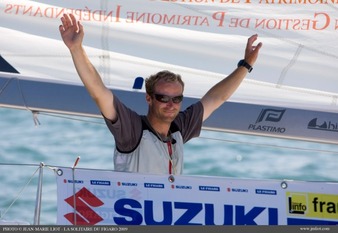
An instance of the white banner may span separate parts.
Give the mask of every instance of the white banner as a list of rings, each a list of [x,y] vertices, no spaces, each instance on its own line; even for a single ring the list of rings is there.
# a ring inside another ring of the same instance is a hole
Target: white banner
[[[179,176],[175,177],[106,171],[64,168],[59,168],[57,177],[58,193],[58,211],[57,224],[64,225],[198,225],[333,225],[338,224],[338,183],[265,180],[252,180],[217,177]]]

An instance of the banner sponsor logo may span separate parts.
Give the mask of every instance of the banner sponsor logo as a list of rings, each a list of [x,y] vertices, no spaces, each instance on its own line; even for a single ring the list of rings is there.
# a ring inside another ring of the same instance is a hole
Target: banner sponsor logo
[[[278,122],[282,119],[283,115],[284,114],[286,110],[267,109],[263,109],[258,117],[256,121],[256,124],[263,121],[272,122]]]
[[[248,126],[248,130],[259,131],[275,133],[283,134],[286,130],[286,128],[282,127],[278,127],[270,125],[267,124],[270,123],[275,123],[280,122],[286,110],[270,109],[262,109],[257,119],[256,120],[255,124],[251,124]]]
[[[199,190],[202,191],[212,191],[219,192],[220,191],[220,187],[214,186],[199,186]]]
[[[267,218],[266,221],[269,225],[278,225],[278,209],[276,208],[259,207],[259,206],[250,207],[239,205],[234,206],[232,205],[223,205],[223,212],[217,212],[217,218],[222,220],[224,222],[218,223],[215,222],[216,216],[215,208],[217,207],[213,204],[207,203],[181,202],[163,201],[162,206],[157,204],[157,202],[150,200],[145,200],[143,203],[133,199],[125,198],[115,201],[114,210],[120,217],[114,217],[114,223],[121,225],[141,225],[143,222],[147,225],[258,225],[255,218]],[[156,216],[155,211],[160,208],[163,212],[161,220],[155,220]],[[203,216],[203,221],[198,221],[194,219],[198,216]]]
[[[74,224],[83,225],[94,225],[102,221],[104,219],[96,213],[91,207],[98,207],[104,205],[104,203],[92,193],[87,189],[84,187],[74,195],[69,197],[64,201],[74,208],[74,212],[72,213],[65,214],[64,216],[68,221],[74,225]]]
[[[90,184],[93,185],[99,185],[110,186],[111,184],[111,182],[110,181],[98,180],[90,180]]]
[[[308,127],[306,128],[313,130],[329,131],[334,132],[338,132],[338,122],[326,121],[322,121],[322,123],[318,123],[318,118],[314,118],[308,123]]]
[[[120,186],[130,186],[135,187],[139,185],[137,183],[127,182],[117,182],[117,185]]]
[[[308,206],[307,201],[307,195],[303,194],[295,193],[297,194],[293,194],[288,197],[288,203],[289,213],[292,214],[297,214],[304,215],[307,210]]]
[[[165,185],[160,183],[144,183],[144,187],[147,188],[153,188],[164,189],[165,187]]]
[[[186,185],[171,185],[171,188],[174,189],[182,189],[191,190],[192,188],[192,186]]]
[[[115,189],[107,188],[104,186],[97,186],[94,188],[87,187],[88,190],[94,195],[98,198],[102,200],[105,199],[111,199],[124,197],[126,194],[126,190]],[[101,188],[96,188],[96,187],[100,187]],[[90,186],[93,187],[95,186]]]
[[[70,183],[83,184],[84,183],[83,180],[78,180],[64,179],[64,183]]]
[[[297,215],[305,217],[314,218],[334,219],[337,220],[338,218],[338,195],[325,194],[307,193],[287,193],[289,215]]]
[[[227,190],[229,192],[236,192],[243,193],[247,193],[250,191],[248,189],[242,188],[232,188],[228,187]]]
[[[256,194],[271,195],[277,195],[277,191],[275,190],[261,189],[256,189],[255,192]]]

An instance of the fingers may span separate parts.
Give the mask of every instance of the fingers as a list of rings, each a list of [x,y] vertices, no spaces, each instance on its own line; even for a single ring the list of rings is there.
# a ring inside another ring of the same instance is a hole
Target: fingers
[[[262,44],[261,42],[259,43],[257,43],[259,44],[255,46],[253,45],[256,40],[258,39],[258,35],[256,34],[252,35],[252,36],[248,38],[247,44],[247,48],[248,52],[249,52],[253,51],[257,49],[259,50],[261,48]]]
[[[258,35],[256,34],[255,34],[248,38],[247,45],[245,51],[245,60],[251,65],[253,65],[255,62],[258,56],[259,51],[262,46],[262,44],[260,41],[257,45],[253,45],[256,40],[258,39]]]
[[[61,18],[62,25],[60,25],[60,32],[62,28],[63,31],[69,30],[68,29],[73,27],[74,25],[76,28],[75,32],[76,30],[77,32],[77,25],[75,16],[72,14],[64,14]]]
[[[70,16],[70,18],[72,25],[77,25],[76,19],[74,15],[72,14],[68,15]],[[69,17],[68,16],[68,18],[69,18]]]
[[[65,30],[63,26],[64,25],[59,25],[59,29],[60,33],[63,33]]]
[[[247,44],[250,45],[251,45],[257,40],[258,36],[259,35],[256,34],[252,35],[252,36],[248,38],[248,40]]]
[[[255,51],[257,54],[262,46],[262,44],[260,41],[256,46],[252,46],[251,49],[252,53],[253,52]]]
[[[67,30],[70,24],[69,22],[69,18],[68,15],[64,14],[62,18],[61,16],[61,21],[64,29]]]
[[[79,33],[83,31],[83,26],[80,22],[80,21],[77,22],[78,30]]]

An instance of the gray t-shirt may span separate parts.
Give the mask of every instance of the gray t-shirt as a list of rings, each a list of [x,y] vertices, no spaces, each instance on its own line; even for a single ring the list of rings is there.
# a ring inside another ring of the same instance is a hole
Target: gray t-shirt
[[[138,114],[124,105],[115,95],[114,97],[114,103],[117,113],[117,119],[114,123],[104,117],[106,123],[111,132],[114,136],[116,145],[114,156],[114,167],[116,171],[122,171],[157,174],[181,174],[183,170],[183,144],[194,137],[198,137],[201,131],[203,114],[203,107],[201,102],[199,101],[178,114],[178,115],[172,123],[170,127],[171,137],[171,141],[162,141],[157,135],[150,125],[146,117]]]

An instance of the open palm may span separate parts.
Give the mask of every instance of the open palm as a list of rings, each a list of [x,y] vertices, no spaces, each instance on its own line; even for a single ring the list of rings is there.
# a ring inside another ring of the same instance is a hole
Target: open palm
[[[69,49],[71,49],[78,46],[81,46],[84,35],[83,27],[80,22],[76,21],[75,17],[71,14],[67,15],[65,14],[61,19],[62,23],[63,24],[59,26],[59,30],[62,38],[64,42]]]

